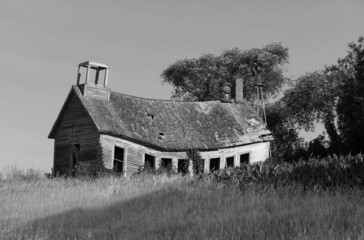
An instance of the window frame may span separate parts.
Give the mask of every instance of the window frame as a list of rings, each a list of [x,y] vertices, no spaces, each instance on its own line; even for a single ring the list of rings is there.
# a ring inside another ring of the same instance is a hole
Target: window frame
[[[165,159],[170,159],[171,161],[171,169],[173,169],[174,163],[173,165],[174,161],[174,158],[172,157],[160,157],[159,165],[158,169],[162,167],[162,160]]]
[[[238,154],[238,158],[239,166],[242,166],[241,161],[241,155],[249,154],[248,164],[252,164],[251,163],[250,159],[251,161],[251,151],[247,151],[239,153]]]
[[[219,158],[219,168],[214,170],[215,171],[220,170],[221,168],[222,163],[221,165],[222,156],[220,155],[217,156],[213,156],[208,158],[209,159],[209,163],[208,168],[209,172],[211,172],[211,159],[214,159]]]
[[[124,157],[123,161],[124,165],[123,166],[123,176],[126,177],[127,165],[127,148],[125,146],[117,144],[114,144],[112,150],[112,156],[111,163],[112,169],[111,167],[112,171],[114,169],[115,153],[115,149],[116,147],[120,148],[124,150],[123,159]],[[117,160],[121,161],[118,159],[117,159]]]
[[[143,155],[143,168],[145,167],[146,161],[145,163],[146,158],[146,154],[147,155],[154,157],[154,167],[151,169],[155,170],[157,169],[156,166],[157,166],[156,161],[157,163],[157,156],[149,153],[147,152],[146,151]]]
[[[177,173],[180,173],[181,171],[182,175],[185,175],[189,173],[190,169],[190,164],[191,166],[190,162],[192,162],[187,158],[177,158],[177,167],[176,169]],[[187,171],[188,172],[184,173],[182,172],[184,171],[180,170],[179,165],[180,161],[184,161],[187,162]]]
[[[236,157],[235,155],[230,155],[227,157],[225,157],[225,167],[236,167],[235,161]],[[233,166],[228,166],[227,163],[227,159],[229,158],[233,158]]]

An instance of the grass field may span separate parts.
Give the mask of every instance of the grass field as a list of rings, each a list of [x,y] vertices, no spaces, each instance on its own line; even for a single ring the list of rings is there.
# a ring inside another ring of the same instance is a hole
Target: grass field
[[[264,188],[252,186],[242,191],[233,186],[227,187],[211,182],[193,180],[176,176],[169,177],[162,176],[137,177],[128,180],[111,176],[95,179],[66,179],[62,178],[52,179],[40,178],[10,179],[0,181],[0,239],[364,239],[364,193],[360,190],[344,190],[340,188],[333,190],[304,191],[301,187],[293,186],[275,189],[271,187]]]

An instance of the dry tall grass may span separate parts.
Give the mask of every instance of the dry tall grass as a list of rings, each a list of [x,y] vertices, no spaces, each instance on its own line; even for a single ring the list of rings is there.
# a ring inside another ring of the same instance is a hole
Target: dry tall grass
[[[338,189],[334,191],[305,191],[300,187],[296,186],[274,189],[269,187],[264,189],[252,187],[242,191],[235,187],[225,187],[209,182],[195,181],[177,176],[168,177],[162,176],[141,176],[127,180],[122,178],[108,176],[97,179],[49,179],[43,178],[25,179],[11,179],[0,181],[0,239],[364,239],[364,193],[358,189],[346,190]]]

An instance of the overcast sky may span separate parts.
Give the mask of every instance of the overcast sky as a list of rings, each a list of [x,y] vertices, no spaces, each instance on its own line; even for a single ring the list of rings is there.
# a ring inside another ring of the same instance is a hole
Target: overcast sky
[[[297,77],[307,72],[321,69],[325,65],[334,64],[339,57],[343,57],[347,50],[347,43],[357,40],[360,35],[364,35],[364,0],[331,0],[324,1],[314,0],[296,1],[292,0],[266,1],[257,0],[251,1],[186,0],[182,1],[161,0],[145,1],[70,0],[46,1],[33,0],[21,1],[0,1],[0,66],[1,72],[0,105],[1,114],[0,123],[0,170],[6,166],[15,164],[22,168],[35,168],[50,172],[53,161],[53,140],[47,139],[48,134],[61,108],[72,85],[76,83],[77,65],[81,62],[89,60],[108,64],[110,66],[109,87],[114,91],[142,97],[169,99],[172,88],[161,84],[160,74],[170,64],[179,59],[197,57],[204,53],[220,54],[224,50],[236,47],[243,49],[262,46],[274,42],[282,42],[283,46],[288,47],[290,55],[287,76]]]

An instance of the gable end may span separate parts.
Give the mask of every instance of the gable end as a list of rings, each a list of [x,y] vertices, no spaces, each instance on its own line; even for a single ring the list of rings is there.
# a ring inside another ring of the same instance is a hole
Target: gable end
[[[89,118],[92,123],[97,130],[99,129],[96,123],[92,117],[89,113],[87,109],[84,105],[82,101],[76,93],[74,87],[72,87],[61,109],[60,113],[59,113],[55,122],[48,136],[49,139],[55,139],[56,134],[59,130],[62,125],[63,122],[65,117],[72,105],[77,105],[78,110],[82,110],[76,114],[82,114],[84,119],[85,117]],[[77,118],[77,116],[74,117]]]

